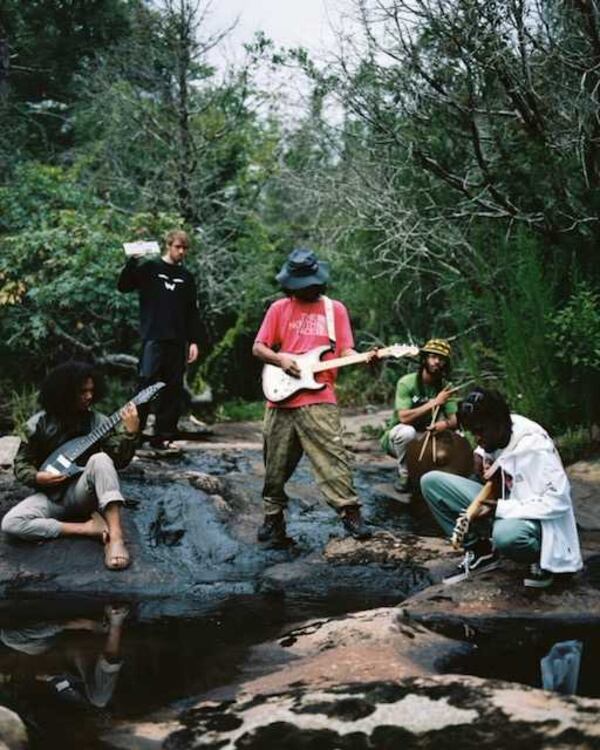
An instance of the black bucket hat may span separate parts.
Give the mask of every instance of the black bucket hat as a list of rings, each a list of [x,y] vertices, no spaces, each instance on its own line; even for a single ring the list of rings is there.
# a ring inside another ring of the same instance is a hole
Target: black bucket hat
[[[313,251],[303,248],[296,248],[289,255],[281,270],[277,275],[276,279],[284,289],[296,290],[316,285],[325,285],[329,279],[329,264],[324,261],[319,261]]]

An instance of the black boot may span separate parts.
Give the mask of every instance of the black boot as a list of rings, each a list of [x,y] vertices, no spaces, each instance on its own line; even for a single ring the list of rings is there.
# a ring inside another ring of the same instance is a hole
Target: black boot
[[[353,538],[361,540],[369,538],[373,535],[371,532],[366,526],[362,518],[359,506],[351,506],[342,511],[341,520],[344,527]]]
[[[264,521],[258,531],[257,537],[259,542],[267,543],[271,546],[276,547],[284,547],[293,544],[293,540],[286,535],[286,525],[284,515],[281,511],[277,513],[265,515]]]

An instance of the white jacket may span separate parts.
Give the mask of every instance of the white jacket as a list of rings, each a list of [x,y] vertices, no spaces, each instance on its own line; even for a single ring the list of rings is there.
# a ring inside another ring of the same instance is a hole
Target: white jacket
[[[570,492],[570,484],[555,446],[546,431],[538,423],[516,414],[511,414],[513,429],[509,445],[489,455],[493,462],[491,469],[500,468],[512,477],[512,486],[509,493],[503,486],[502,496],[497,505],[496,517],[537,520],[541,522],[542,536],[540,566],[554,573],[575,572],[583,566]]]

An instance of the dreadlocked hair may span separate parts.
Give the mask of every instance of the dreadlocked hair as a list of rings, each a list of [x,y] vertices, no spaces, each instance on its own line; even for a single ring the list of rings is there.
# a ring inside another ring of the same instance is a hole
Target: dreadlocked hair
[[[79,394],[84,383],[89,378],[93,379],[94,391],[93,402],[100,401],[105,392],[104,380],[98,371],[89,363],[71,360],[56,367],[48,373],[40,388],[39,400],[42,407],[46,412],[56,417],[64,419],[74,415],[77,410]]]

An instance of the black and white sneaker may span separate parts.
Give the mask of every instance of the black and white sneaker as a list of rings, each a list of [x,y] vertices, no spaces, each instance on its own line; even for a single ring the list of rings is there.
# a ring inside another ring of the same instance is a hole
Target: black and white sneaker
[[[529,575],[524,578],[523,581],[524,586],[534,588],[546,588],[552,585],[554,578],[553,574],[551,572],[540,567],[539,563],[534,563],[530,565],[530,570]]]
[[[490,548],[488,551],[480,552],[473,550],[468,550],[458,568],[458,572],[443,579],[444,585],[451,585],[465,580],[474,575],[496,569],[500,566],[500,560],[497,553]]]

